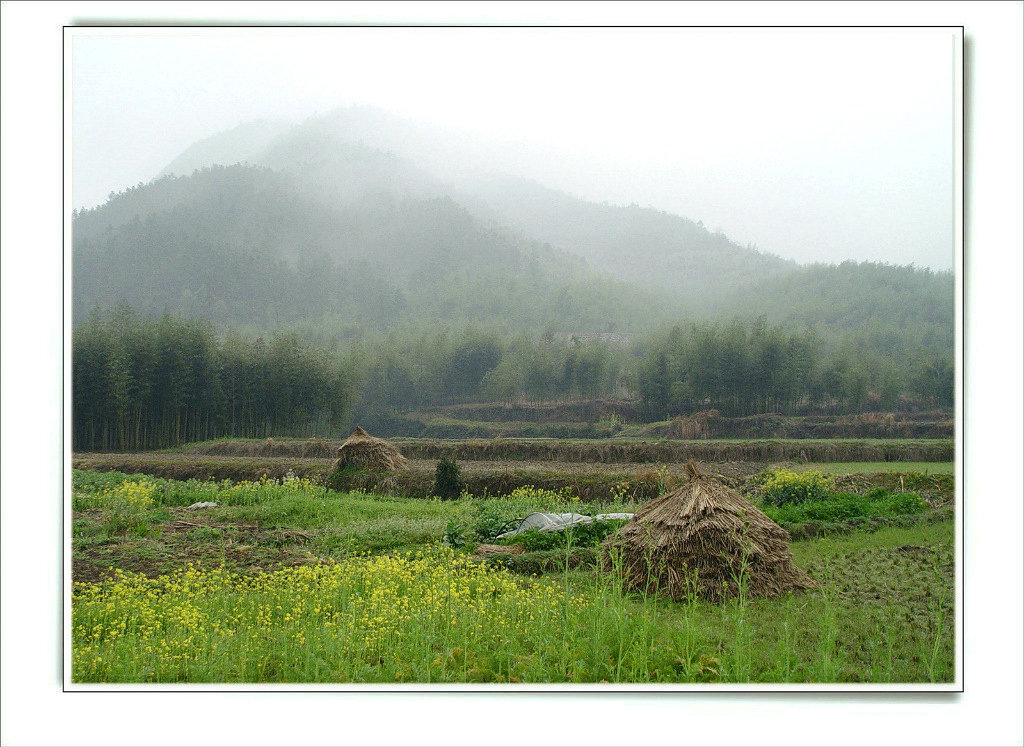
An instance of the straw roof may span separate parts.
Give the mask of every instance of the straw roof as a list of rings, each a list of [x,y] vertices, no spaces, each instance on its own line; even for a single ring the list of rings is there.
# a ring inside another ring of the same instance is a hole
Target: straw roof
[[[678,601],[692,594],[714,602],[738,595],[738,579],[743,578],[747,596],[768,597],[788,591],[811,588],[815,582],[792,563],[788,533],[736,492],[701,471],[691,459],[686,466],[689,481],[682,486],[640,507],[630,522],[605,541],[606,551],[621,554],[624,587],[628,590],[665,594]]]
[[[338,461],[336,467],[340,469],[351,466],[374,472],[385,472],[401,469],[407,465],[407,460],[395,446],[382,439],[374,437],[358,426],[353,432],[342,444],[338,450]]]

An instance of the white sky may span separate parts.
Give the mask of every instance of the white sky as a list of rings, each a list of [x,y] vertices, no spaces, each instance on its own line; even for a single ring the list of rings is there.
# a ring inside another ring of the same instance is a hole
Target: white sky
[[[500,167],[593,200],[650,205],[692,218],[741,242],[800,261],[870,259],[947,268],[952,265],[954,110],[954,31],[945,29],[616,29],[338,28],[334,29],[75,29],[73,44],[73,145],[74,205],[100,204],[108,193],[150,178],[195,140],[257,117],[302,118],[356,102],[375,105],[413,118],[528,147],[535,158],[511,157]]]

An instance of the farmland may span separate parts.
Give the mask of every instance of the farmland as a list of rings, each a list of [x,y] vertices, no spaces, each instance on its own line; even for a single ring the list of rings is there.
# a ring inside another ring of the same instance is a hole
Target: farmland
[[[951,446],[945,441],[795,444],[864,463],[753,460],[708,463],[707,470],[751,499],[792,534],[794,561],[819,584],[814,590],[773,599],[742,598],[716,605],[694,598],[681,602],[623,592],[613,561],[599,552],[599,534],[542,535],[517,542],[493,539],[499,529],[532,511],[628,512],[683,481],[680,462],[647,460],[669,449],[718,448],[725,454],[794,454],[790,442],[511,442],[398,441],[411,463],[384,483],[357,477],[339,492],[325,487],[336,443],[302,440],[204,442],[161,452],[75,455],[72,533],[74,682],[410,682],[423,683],[848,682],[948,682],[954,678],[954,579],[953,479],[944,461],[868,461],[870,454],[943,458]],[[760,486],[780,463],[802,471],[818,465],[847,503],[826,503],[810,513],[764,505]],[[451,502],[428,497],[437,457],[456,453],[469,496]],[[219,503],[214,509],[190,510],[200,500]],[[604,461],[572,461],[580,455],[599,455]]]
[[[798,464],[793,466],[797,471],[813,470],[833,474],[868,474],[889,472],[897,474],[911,472],[923,475],[953,475],[955,464],[951,461],[941,462],[828,462]]]
[[[579,439],[511,438],[474,439],[397,438],[392,440],[409,458],[436,459],[446,455],[461,460],[549,461],[616,463],[682,462],[689,458],[718,463],[728,461],[815,461],[824,462],[847,461],[951,461],[953,456],[953,439],[690,439]],[[316,438],[304,439],[224,439],[188,445],[158,453],[230,456],[278,456],[312,458],[335,458],[341,442]]]
[[[24,334],[9,358],[29,378],[4,389],[18,398],[4,446],[60,457],[62,511],[54,511],[54,473],[18,457],[9,464],[4,516],[15,553],[3,581],[14,600],[2,627],[19,681],[5,690],[4,711],[24,716],[13,742],[165,743],[483,743],[510,739],[521,698],[528,741],[581,744],[823,742],[1008,742],[999,724],[1019,698],[1011,667],[1013,518],[1020,507],[1009,470],[1014,390],[1001,380],[976,392],[979,376],[1016,371],[1001,339],[1016,330],[1006,316],[980,321],[1007,363],[967,366],[979,292],[1012,307],[1012,293],[965,270],[963,245],[987,247],[960,209],[963,139],[964,42],[960,26],[877,32],[866,26],[820,30],[638,27],[589,29],[567,18],[554,29],[484,22],[479,41],[457,19],[443,28],[295,29],[274,33],[134,33],[66,28],[66,157],[74,183],[62,204],[60,303],[7,315]],[[34,719],[55,673],[33,660],[56,644],[69,705],[58,718]],[[54,254],[45,219],[26,232],[24,255]],[[60,521],[60,559],[34,539]],[[133,694],[195,692],[175,708]],[[571,708],[588,691],[601,692],[598,714]],[[59,596],[39,582],[63,567]],[[107,709],[84,690],[127,702]],[[60,336],[39,325],[60,311]]]
[[[430,494],[437,459],[447,456],[458,459],[471,495],[501,495],[527,485],[553,490],[568,489],[583,500],[608,500],[620,492],[637,499],[649,499],[680,482],[683,462],[690,457],[711,465],[712,472],[729,484],[735,485],[771,465],[791,465],[798,469],[813,467],[828,472],[854,473],[878,475],[875,479],[891,484],[898,473],[921,474],[951,493],[953,443],[945,439],[897,440],[787,440],[783,439],[691,441],[496,439],[456,441],[436,439],[397,439],[393,442],[411,459],[407,470],[382,478],[375,475],[355,475],[346,486],[366,492],[386,492],[423,498]],[[332,470],[340,442],[317,439],[226,439],[187,445],[162,451],[137,453],[74,454],[75,468],[145,474],[174,479],[258,480],[262,475],[279,479],[291,471],[297,476],[323,480]]]

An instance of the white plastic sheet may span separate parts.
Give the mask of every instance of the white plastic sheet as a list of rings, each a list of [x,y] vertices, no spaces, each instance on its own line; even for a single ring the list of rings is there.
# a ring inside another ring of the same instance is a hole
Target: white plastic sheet
[[[541,532],[547,532],[560,531],[572,526],[580,524],[590,524],[595,520],[632,519],[633,513],[615,513],[599,514],[594,517],[573,513],[554,513],[534,512],[525,517],[518,527],[497,536],[501,538],[513,536],[519,533],[535,529]]]

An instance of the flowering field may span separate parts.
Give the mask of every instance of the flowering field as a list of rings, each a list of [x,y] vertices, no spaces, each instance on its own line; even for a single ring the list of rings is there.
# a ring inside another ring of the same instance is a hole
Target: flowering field
[[[251,576],[191,568],[154,579],[117,573],[109,582],[77,585],[74,592],[74,670],[80,681],[280,681],[343,682],[366,681],[526,681],[553,676],[561,680],[615,675],[607,662],[572,659],[561,646],[552,646],[551,631],[564,629],[585,616],[596,600],[567,594],[555,583],[522,583],[511,574],[456,556],[451,549],[433,549],[395,556],[360,556],[334,563],[287,568]]]
[[[948,521],[793,543],[795,561],[821,583],[818,591],[772,600],[740,599],[717,607],[693,599],[680,603],[622,593],[614,562],[558,571],[535,577],[513,573],[474,554],[478,537],[492,536],[511,518],[535,509],[593,509],[566,495],[527,489],[502,499],[424,500],[329,492],[305,479],[240,484],[181,482],[109,473],[76,472],[73,509],[75,583],[72,592],[72,677],[75,682],[516,683],[569,682],[944,682],[953,678],[953,526]],[[181,507],[210,499],[220,506],[190,513]],[[601,509],[631,510],[622,502]]]

